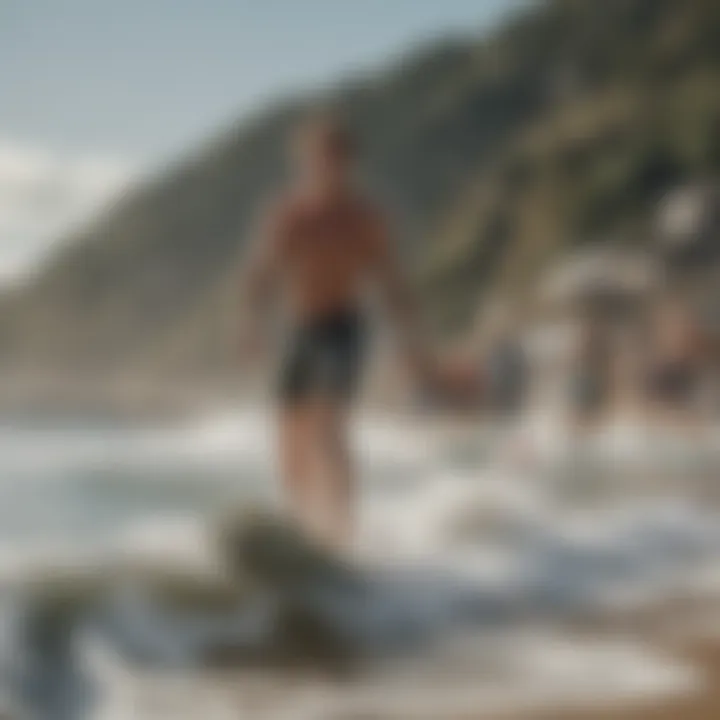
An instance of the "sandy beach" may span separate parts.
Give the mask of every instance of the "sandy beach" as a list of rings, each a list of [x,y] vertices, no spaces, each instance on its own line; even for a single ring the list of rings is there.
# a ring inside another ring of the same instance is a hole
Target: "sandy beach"
[[[627,706],[587,710],[578,709],[562,711],[556,710],[531,716],[535,720],[713,720],[720,717],[720,641],[695,641],[684,646],[680,645],[672,649],[677,653],[677,657],[682,658],[700,670],[703,677],[701,690],[679,698],[635,703]]]

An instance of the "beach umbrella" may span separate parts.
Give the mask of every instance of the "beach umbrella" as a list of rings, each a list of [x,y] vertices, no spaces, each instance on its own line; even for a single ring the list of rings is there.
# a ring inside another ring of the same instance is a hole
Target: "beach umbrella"
[[[595,248],[576,253],[562,261],[550,270],[540,283],[540,298],[543,303],[555,307],[574,306],[588,303],[609,303],[622,302],[642,297],[655,288],[661,277],[657,262],[648,254],[613,248]]]

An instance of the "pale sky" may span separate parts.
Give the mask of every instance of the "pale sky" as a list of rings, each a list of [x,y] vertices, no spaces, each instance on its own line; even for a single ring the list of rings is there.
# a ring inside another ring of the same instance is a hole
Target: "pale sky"
[[[371,70],[429,39],[450,33],[481,33],[524,0],[0,0],[0,277],[11,277],[20,272],[72,225],[82,221],[138,173],[191,146],[216,130],[273,98],[338,80],[352,73]]]

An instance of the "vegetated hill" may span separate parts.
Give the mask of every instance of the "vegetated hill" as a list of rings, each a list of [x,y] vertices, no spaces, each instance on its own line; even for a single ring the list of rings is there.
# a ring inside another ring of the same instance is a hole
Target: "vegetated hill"
[[[557,0],[531,6],[490,37],[446,40],[410,56],[371,77],[358,78],[327,93],[322,99],[343,107],[363,138],[370,184],[405,221],[404,251],[422,279],[423,296],[440,328],[461,328],[487,290],[526,288],[545,262],[569,244],[629,230],[638,239],[652,203],[664,190],[693,176],[720,170],[720,6],[714,0]],[[0,364],[7,377],[51,373],[63,377],[223,378],[235,373],[234,325],[243,252],[257,206],[283,176],[284,137],[303,108],[318,97],[289,100],[246,120],[136,189],[61,249],[26,288],[4,302],[0,312]]]
[[[431,310],[437,326],[452,330],[463,329],[489,295],[512,298],[522,304],[532,303],[539,274],[561,254],[582,244],[604,242],[650,246],[657,249],[657,203],[672,189],[692,181],[720,177],[720,73],[700,72],[670,82],[648,95],[629,86],[612,87],[563,105],[510,143],[488,168],[483,168],[448,218],[427,255],[424,268],[424,292],[432,301]]]
[[[720,3],[698,2],[631,2],[614,4],[558,3],[555,7],[587,19],[588,38],[577,37],[565,75],[556,74],[557,103],[514,135],[479,172],[448,216],[444,228],[438,232],[425,263],[425,291],[433,300],[433,310],[440,326],[462,328],[487,293],[527,296],[534,287],[538,272],[565,250],[582,243],[602,241],[637,243],[652,241],[656,203],[669,189],[693,180],[720,177]]]

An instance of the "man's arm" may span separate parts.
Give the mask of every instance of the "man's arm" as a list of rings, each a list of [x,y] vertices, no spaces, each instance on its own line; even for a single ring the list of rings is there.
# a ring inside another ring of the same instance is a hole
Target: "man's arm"
[[[394,249],[385,223],[378,219],[376,223],[375,240],[376,276],[383,301],[394,324],[404,350],[412,367],[427,380],[433,375],[434,363],[426,345],[425,338],[421,325],[416,301],[411,290],[405,273],[401,267],[400,262]]]

